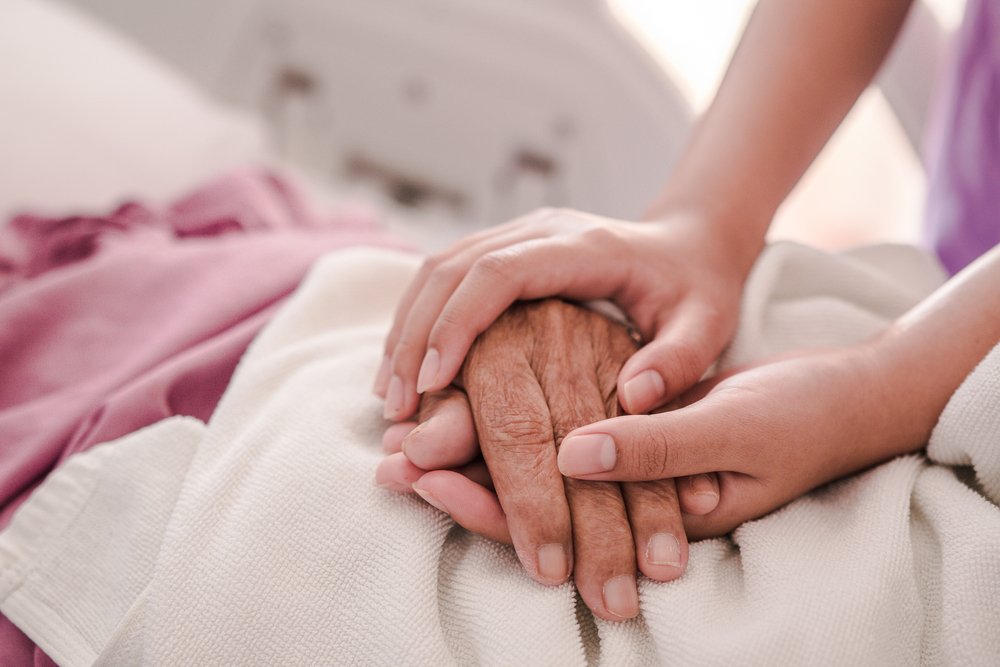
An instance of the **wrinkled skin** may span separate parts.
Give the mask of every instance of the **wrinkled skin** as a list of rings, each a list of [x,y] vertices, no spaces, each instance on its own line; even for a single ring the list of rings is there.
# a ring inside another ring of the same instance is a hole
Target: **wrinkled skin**
[[[615,383],[622,364],[636,349],[624,327],[594,312],[557,300],[516,304],[475,341],[460,375],[468,396],[453,388],[426,395],[422,401],[420,425],[403,424],[390,427],[385,440],[387,451],[394,452],[381,464],[377,478],[384,486],[403,491],[411,487],[464,526],[493,539],[512,542],[527,571],[543,584],[561,583],[571,571],[584,602],[598,615],[612,621],[637,614],[636,566],[649,577],[663,582],[680,576],[686,566],[687,552],[681,510],[696,514],[713,510],[719,499],[715,475],[682,480],[680,505],[674,479],[624,484],[563,479],[556,466],[557,447],[569,430],[620,414]],[[488,471],[474,460],[480,449]]]

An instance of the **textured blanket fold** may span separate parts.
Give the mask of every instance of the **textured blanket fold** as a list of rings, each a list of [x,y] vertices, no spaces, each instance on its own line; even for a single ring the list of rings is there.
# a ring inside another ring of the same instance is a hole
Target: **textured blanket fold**
[[[383,250],[357,249],[328,255],[251,346],[211,420],[170,419],[72,458],[40,487],[0,537],[0,608],[61,664],[688,664],[994,664],[1000,651],[1000,432],[1000,351],[994,350],[968,378],[942,415],[926,456],[908,455],[814,492],[724,538],[693,544],[688,573],[669,585],[640,580],[641,619],[619,624],[595,619],[578,603],[572,587],[542,588],[522,573],[511,549],[467,533],[418,499],[377,489],[372,482],[383,422],[368,388],[396,299],[415,268],[415,259]],[[749,282],[740,333],[723,361],[729,365],[800,345],[850,343],[872,334],[941,283],[941,270],[914,250],[883,246],[836,257],[791,244],[769,248]]]

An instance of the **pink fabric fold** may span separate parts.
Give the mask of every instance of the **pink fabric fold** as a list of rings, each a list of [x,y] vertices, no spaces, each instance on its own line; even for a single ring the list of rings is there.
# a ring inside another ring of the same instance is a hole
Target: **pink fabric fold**
[[[0,230],[0,508],[0,527],[7,525],[14,510],[53,468],[70,455],[175,414],[208,420],[245,348],[320,255],[336,249],[363,244],[399,247],[377,228],[371,215],[345,211],[328,217],[316,213],[292,185],[268,173],[248,171],[227,175],[161,212],[135,203],[125,204],[108,216],[82,216],[51,220],[24,214]],[[0,624],[0,663],[7,665],[51,664],[4,618]]]

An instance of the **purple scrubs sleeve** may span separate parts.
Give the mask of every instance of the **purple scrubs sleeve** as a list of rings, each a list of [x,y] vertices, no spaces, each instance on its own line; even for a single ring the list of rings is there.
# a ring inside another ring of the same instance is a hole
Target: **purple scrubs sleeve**
[[[958,41],[954,73],[948,82],[931,139],[928,163],[929,188],[925,223],[926,239],[950,272],[954,273],[1000,242],[1000,0],[969,0]]]

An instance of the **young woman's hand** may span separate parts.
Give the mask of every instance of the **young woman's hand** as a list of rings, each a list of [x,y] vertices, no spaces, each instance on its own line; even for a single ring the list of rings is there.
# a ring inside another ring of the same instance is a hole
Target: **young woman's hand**
[[[479,233],[428,259],[403,297],[385,345],[385,359],[376,379],[375,391],[386,398],[385,416],[397,421],[411,417],[418,405],[418,392],[445,388],[454,380],[474,339],[515,301],[557,296],[575,299],[609,299],[621,307],[648,343],[625,364],[617,379],[618,399],[629,414],[644,413],[673,399],[700,379],[735,331],[741,288],[761,245],[742,242],[705,215],[673,213],[656,222],[639,223],[620,221],[570,210],[544,209],[502,226]]]
[[[716,509],[702,516],[685,517],[685,529],[690,539],[725,534],[741,523],[760,516],[825,483],[924,446],[947,403],[967,375],[1000,340],[1000,248],[999,244],[891,325],[876,338],[863,344],[784,356],[701,383],[682,399],[683,408],[661,414],[619,417],[577,428],[563,439],[557,461],[562,474],[576,479],[626,482],[670,478],[715,471],[719,473],[720,501]]]
[[[586,480],[636,481],[718,472],[721,499],[716,509],[702,516],[685,516],[685,527],[691,539],[724,535],[743,522],[759,517],[821,485],[920,447],[923,440],[913,434],[916,421],[908,413],[908,401],[887,373],[886,357],[873,342],[853,347],[801,352],[772,360],[701,383],[684,397],[685,408],[648,416],[624,416],[576,429],[564,439],[558,457],[559,470],[568,477]]]

